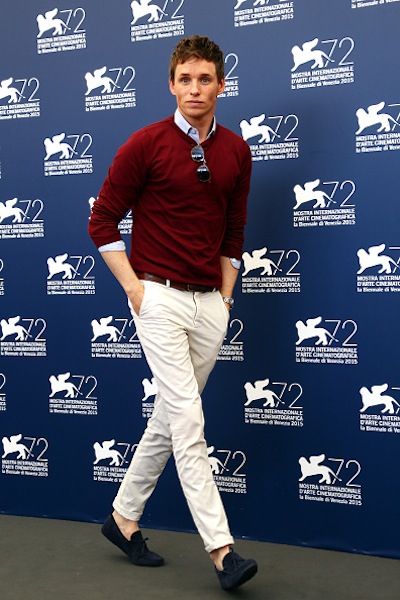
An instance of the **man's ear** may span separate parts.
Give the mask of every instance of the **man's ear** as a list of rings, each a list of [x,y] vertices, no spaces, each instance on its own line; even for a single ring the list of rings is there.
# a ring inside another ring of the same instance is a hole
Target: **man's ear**
[[[169,82],[169,87],[171,94],[176,95],[174,83],[172,79],[170,79]]]
[[[219,84],[219,87],[217,95],[222,94],[225,89],[225,78],[223,78]]]

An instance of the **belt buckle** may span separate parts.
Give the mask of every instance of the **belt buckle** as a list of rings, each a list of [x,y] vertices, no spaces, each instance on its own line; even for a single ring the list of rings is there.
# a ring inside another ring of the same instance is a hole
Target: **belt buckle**
[[[187,291],[191,292],[195,292],[196,291],[195,289],[191,289],[191,284],[187,284],[186,287]],[[197,285],[196,287],[198,287]]]

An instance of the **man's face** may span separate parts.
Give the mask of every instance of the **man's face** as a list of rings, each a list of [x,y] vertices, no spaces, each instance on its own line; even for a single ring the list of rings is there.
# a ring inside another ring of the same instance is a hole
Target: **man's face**
[[[211,62],[201,59],[193,58],[184,63],[178,64],[176,68],[174,80],[170,82],[170,90],[172,94],[176,96],[178,108],[183,116],[191,125],[195,126],[200,122],[213,117],[215,109],[218,94],[223,92],[225,85],[225,81],[218,82],[215,64]]]

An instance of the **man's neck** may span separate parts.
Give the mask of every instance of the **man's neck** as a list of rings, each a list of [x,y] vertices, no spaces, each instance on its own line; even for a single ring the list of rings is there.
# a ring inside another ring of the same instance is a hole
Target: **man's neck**
[[[194,138],[199,144],[205,141],[215,129],[215,120],[213,115],[211,118],[211,122],[209,118],[206,120],[198,122],[197,120],[190,119],[190,121],[180,113],[179,109],[176,109],[175,117],[175,121],[178,126],[187,134]],[[195,129],[198,135],[198,139],[188,131],[189,126]]]
[[[200,143],[204,142],[207,138],[211,130],[213,122],[213,115],[210,120],[210,118],[208,118],[198,123],[189,123],[198,130],[200,139]]]

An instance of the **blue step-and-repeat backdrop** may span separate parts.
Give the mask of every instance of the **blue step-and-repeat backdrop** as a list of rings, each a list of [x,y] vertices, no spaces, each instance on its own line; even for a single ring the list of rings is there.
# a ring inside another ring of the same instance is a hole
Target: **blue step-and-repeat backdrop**
[[[252,149],[253,173],[245,248],[227,335],[204,395],[209,461],[236,537],[400,557],[398,508],[400,491],[397,462],[400,448],[399,298],[400,294],[400,87],[398,75],[400,2],[396,0],[68,0],[3,0],[0,11],[0,440],[0,513],[102,522],[152,410],[156,390],[122,292],[86,234],[91,207],[117,149],[136,129],[173,113],[176,99],[168,92],[168,60],[178,38],[196,33],[209,35],[225,50],[226,90],[218,102],[217,119],[243,137]],[[171,460],[145,512],[144,527],[194,530]],[[128,243],[132,219],[128,214],[119,227]]]

